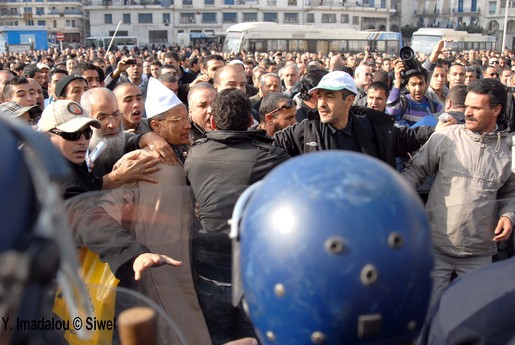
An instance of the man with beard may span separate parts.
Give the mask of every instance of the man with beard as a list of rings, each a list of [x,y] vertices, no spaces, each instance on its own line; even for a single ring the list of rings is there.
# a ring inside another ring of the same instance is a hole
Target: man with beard
[[[118,105],[118,107],[122,113],[122,117],[123,129],[128,132],[139,134],[148,133],[150,130],[147,120],[143,118],[144,112],[144,103],[143,96],[139,88],[134,84],[126,82],[117,85],[114,90]]]
[[[94,130],[89,146],[90,150],[96,147],[100,141],[106,142],[106,148],[94,163],[94,166],[92,171],[94,176],[107,178],[109,183],[116,183],[117,186],[127,182],[138,180],[144,180],[150,182],[158,182],[146,176],[150,173],[155,172],[157,168],[158,160],[151,157],[141,157],[137,152],[124,156],[123,164],[113,171],[113,167],[118,160],[127,152],[131,150],[126,141],[134,135],[123,131],[122,120],[122,112],[119,110],[117,101],[113,92],[106,88],[95,88],[85,92],[80,102],[90,117],[100,121],[101,127]]]
[[[411,126],[427,115],[441,112],[444,106],[440,103],[435,103],[425,96],[428,84],[427,72],[423,68],[415,70],[414,69],[408,70],[403,61],[398,61],[394,67],[395,75],[394,85],[390,93],[387,104],[387,113],[392,115],[396,119],[397,123],[403,126]],[[409,93],[405,95],[400,93],[405,82]]]

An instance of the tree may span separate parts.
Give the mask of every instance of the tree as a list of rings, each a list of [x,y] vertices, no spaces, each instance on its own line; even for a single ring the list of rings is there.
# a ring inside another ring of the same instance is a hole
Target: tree
[[[465,31],[469,33],[484,33],[484,29],[481,26],[477,25],[461,25],[455,30],[461,31]]]

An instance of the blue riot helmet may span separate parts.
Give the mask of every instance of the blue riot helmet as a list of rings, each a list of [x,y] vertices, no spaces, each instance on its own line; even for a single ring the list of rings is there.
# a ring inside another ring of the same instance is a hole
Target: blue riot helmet
[[[0,210],[1,237],[0,246],[0,313],[4,318],[4,323],[17,318],[22,320],[37,321],[41,311],[40,308],[45,292],[56,277],[65,294],[71,315],[92,316],[85,285],[81,283],[78,273],[78,261],[60,195],[55,183],[57,179],[65,177],[69,172],[69,167],[60,154],[43,134],[37,132],[25,123],[16,120],[6,119],[0,113],[0,156],[2,160],[0,167],[0,187],[2,200]],[[0,329],[0,338],[4,344],[7,339],[12,344],[28,344],[32,334],[23,330],[16,329],[15,325],[9,323]],[[80,332],[83,338],[87,337],[86,332]]]
[[[377,159],[358,153],[339,151],[325,151],[305,155],[289,160],[272,171],[262,181],[246,190],[236,204],[231,222],[235,267],[233,273],[234,305],[240,302],[241,287],[244,297],[244,304],[262,344],[394,344],[412,341],[418,334],[423,323],[429,301],[431,289],[430,272],[433,266],[432,247],[429,224],[423,205],[416,193],[395,170]]]

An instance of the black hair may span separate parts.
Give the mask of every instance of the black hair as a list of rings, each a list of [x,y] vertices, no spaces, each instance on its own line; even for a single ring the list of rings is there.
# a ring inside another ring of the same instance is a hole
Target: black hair
[[[472,82],[468,85],[467,91],[479,94],[486,95],[489,97],[489,105],[491,109],[495,108],[499,103],[501,106],[501,111],[499,115],[499,118],[503,117],[506,108],[507,98],[507,89],[500,81],[496,79],[485,78],[483,79],[479,79]]]
[[[321,69],[312,69],[303,75],[300,80],[299,89],[299,96],[302,100],[306,100],[310,98],[309,91],[313,88],[317,86],[320,81],[328,72],[328,71]]]
[[[287,102],[292,100],[288,95],[280,93],[270,93],[262,99],[259,109],[259,118],[261,123],[265,123],[265,116],[273,111],[278,108],[278,103],[283,101]]]
[[[248,129],[250,122],[252,107],[249,97],[239,89],[231,88],[233,89],[225,89],[218,93],[215,98],[212,105],[213,113],[213,119],[217,129],[220,130],[237,130],[244,131]]]

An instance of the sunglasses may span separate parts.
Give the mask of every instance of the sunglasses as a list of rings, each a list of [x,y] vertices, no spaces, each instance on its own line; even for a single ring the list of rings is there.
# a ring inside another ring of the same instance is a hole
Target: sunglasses
[[[493,73],[489,74],[491,77],[497,77],[500,75],[497,73]]]
[[[83,134],[86,140],[87,140],[91,139],[93,132],[91,128],[87,128],[82,131],[72,132],[72,133],[60,131],[55,129],[50,130],[49,132],[53,134],[55,134],[61,137],[65,140],[70,141],[78,141],[81,137]]]
[[[269,115],[272,115],[284,109],[288,109],[287,110],[294,108],[296,106],[292,99],[290,100],[281,106],[275,109],[271,112],[270,111]]]

